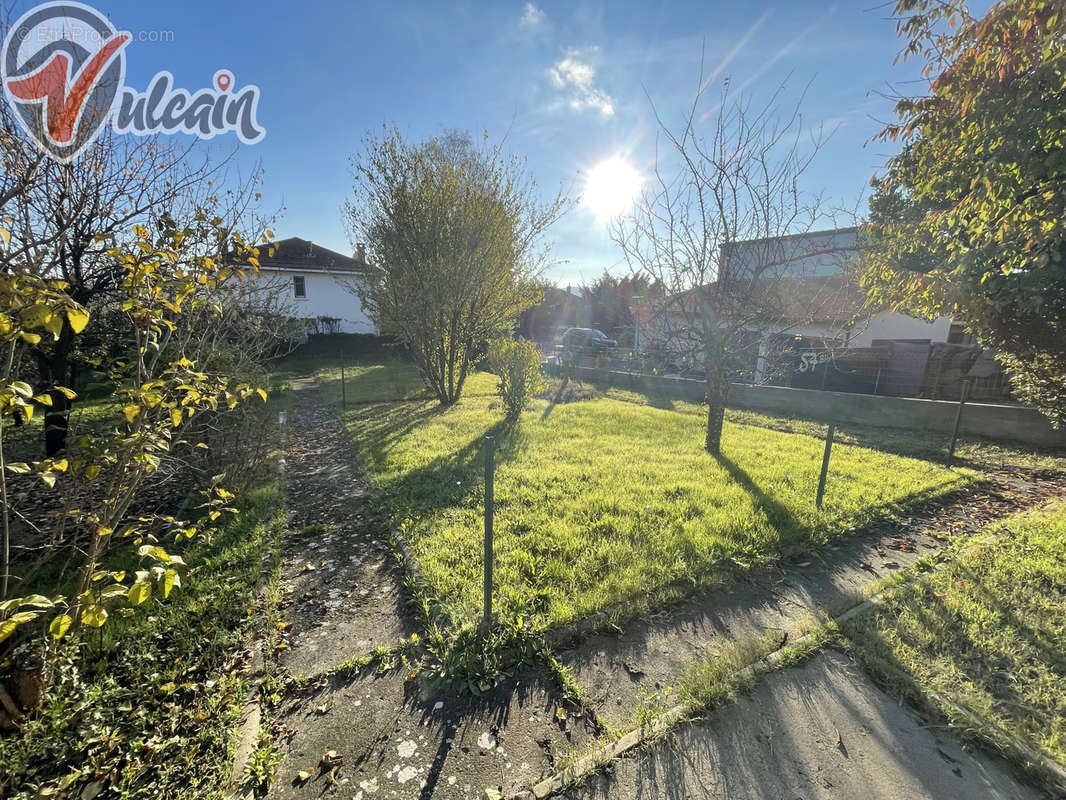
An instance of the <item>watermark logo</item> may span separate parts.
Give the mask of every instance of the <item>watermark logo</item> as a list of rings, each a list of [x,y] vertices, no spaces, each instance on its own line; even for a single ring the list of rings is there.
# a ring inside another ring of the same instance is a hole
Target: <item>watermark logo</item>
[[[21,17],[7,32],[0,54],[0,73],[4,94],[21,126],[48,155],[62,163],[69,163],[95,141],[109,121],[117,132],[141,135],[184,133],[207,139],[232,131],[244,144],[255,144],[266,134],[256,119],[259,96],[258,86],[250,85],[237,89],[233,73],[223,69],[215,73],[212,86],[192,93],[174,87],[173,75],[164,71],[157,73],[143,93],[124,85],[126,48],[133,39],[131,32],[116,30],[110,20],[88,5],[61,0],[36,6]]]

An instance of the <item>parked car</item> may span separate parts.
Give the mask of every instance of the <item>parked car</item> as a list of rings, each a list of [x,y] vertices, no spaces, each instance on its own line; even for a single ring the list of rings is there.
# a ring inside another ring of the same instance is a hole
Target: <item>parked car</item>
[[[617,347],[617,341],[609,338],[600,330],[588,328],[569,328],[563,335],[562,342],[564,350],[600,352]]]

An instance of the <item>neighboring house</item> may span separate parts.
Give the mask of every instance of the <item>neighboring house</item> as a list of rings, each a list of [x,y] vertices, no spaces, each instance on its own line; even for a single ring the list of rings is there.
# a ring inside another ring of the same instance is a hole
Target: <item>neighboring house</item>
[[[289,313],[298,318],[312,320],[318,332],[377,333],[375,326],[365,313],[352,287],[366,275],[368,266],[361,248],[352,256],[347,256],[300,238],[294,237],[274,242],[272,255],[266,246],[260,246],[258,279],[264,287],[277,294]]]
[[[802,337],[814,347],[823,342],[840,347],[868,347],[875,341],[902,340],[911,341],[946,342],[951,331],[951,321],[945,317],[929,322],[886,310],[873,313],[864,312],[865,299],[853,268],[859,256],[858,229],[853,227],[732,243],[723,249],[722,258],[733,269],[746,269],[752,265],[779,264],[782,316],[767,322],[767,330]]]
[[[887,310],[872,312],[865,309],[865,297],[852,268],[859,255],[858,228],[842,228],[795,235],[740,241],[724,246],[719,255],[719,268],[744,281],[756,276],[763,293],[748,309],[736,308],[744,335],[736,342],[731,365],[735,378],[755,382],[783,382],[787,385],[908,394],[925,393],[927,365],[952,350],[948,345],[969,346],[973,341],[946,316],[930,322]],[[666,360],[675,359],[684,349],[684,319],[692,317],[690,303],[698,302],[696,291],[672,296],[641,312],[638,351],[666,353]],[[843,368],[839,365],[849,358],[853,364]]]

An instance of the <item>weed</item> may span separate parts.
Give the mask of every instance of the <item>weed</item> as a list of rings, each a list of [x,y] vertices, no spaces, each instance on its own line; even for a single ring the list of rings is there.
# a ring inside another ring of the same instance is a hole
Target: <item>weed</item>
[[[264,728],[260,730],[256,746],[245,766],[246,782],[245,787],[257,796],[264,795],[272,780],[277,765],[281,762],[283,755],[274,745],[268,729]]]

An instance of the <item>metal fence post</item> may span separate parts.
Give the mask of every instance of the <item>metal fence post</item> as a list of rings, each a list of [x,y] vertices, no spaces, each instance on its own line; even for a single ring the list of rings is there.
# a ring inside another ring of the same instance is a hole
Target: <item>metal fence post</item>
[[[952,466],[964,405],[967,399],[969,389],[972,380],[968,377],[963,379],[960,394],[960,398],[958,406],[948,453],[946,465],[949,469]]]
[[[484,599],[482,629],[487,632],[491,627],[492,615],[493,568],[493,525],[494,503],[494,436],[485,436],[484,442],[485,478],[484,533]]]
[[[342,407],[346,407],[346,394],[345,371],[343,365],[341,368],[341,379],[342,401]]]
[[[828,426],[825,442],[825,446],[817,490],[816,501],[816,508],[821,509],[823,502],[825,488],[832,447],[835,434],[836,409],[835,404],[831,415],[831,420]]]

